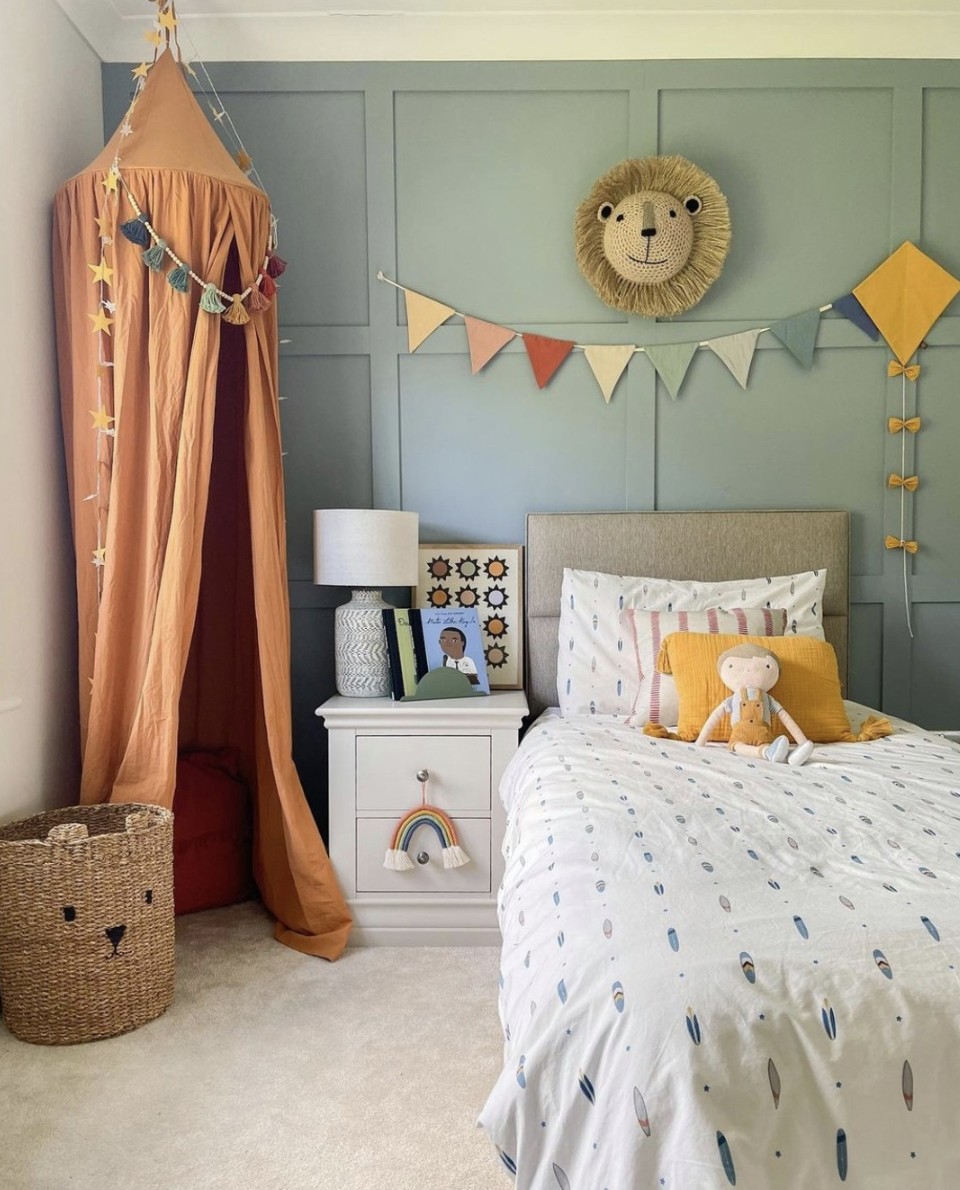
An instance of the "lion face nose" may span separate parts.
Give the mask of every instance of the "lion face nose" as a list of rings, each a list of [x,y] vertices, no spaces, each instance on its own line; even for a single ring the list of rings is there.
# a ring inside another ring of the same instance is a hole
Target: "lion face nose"
[[[113,945],[113,954],[117,954],[119,945],[126,931],[126,926],[122,924],[105,929],[105,934]]]
[[[657,233],[653,202],[644,200],[642,208],[642,225],[641,236],[646,237],[654,237]]]

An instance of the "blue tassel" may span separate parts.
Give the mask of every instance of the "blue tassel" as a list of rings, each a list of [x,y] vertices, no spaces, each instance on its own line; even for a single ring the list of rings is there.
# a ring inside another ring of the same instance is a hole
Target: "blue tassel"
[[[217,293],[217,286],[213,283],[208,283],[205,287],[200,302],[200,308],[206,312],[213,314],[219,314],[224,312],[227,308],[221,301]]]
[[[167,279],[172,288],[180,292],[187,292],[189,288],[189,273],[186,265],[182,264],[169,271],[167,275]]]
[[[130,242],[145,248],[150,242],[150,235],[145,225],[149,220],[149,214],[142,212],[135,218],[121,224],[120,231]]]
[[[159,238],[151,247],[142,253],[143,262],[153,271],[161,271],[165,262],[166,254],[166,242]]]

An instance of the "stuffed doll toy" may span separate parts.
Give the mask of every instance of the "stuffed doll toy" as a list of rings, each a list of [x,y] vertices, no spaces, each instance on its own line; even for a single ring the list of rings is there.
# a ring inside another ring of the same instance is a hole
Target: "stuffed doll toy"
[[[753,644],[744,644],[725,651],[717,660],[718,673],[723,683],[732,693],[711,712],[695,743],[703,746],[709,739],[719,719],[725,714],[731,717],[730,749],[738,754],[760,758],[774,762],[801,765],[808,762],[814,747],[789,713],[770,693],[780,676],[779,660],[771,651]],[[774,712],[798,746],[791,751],[788,736],[776,735],[771,724]]]

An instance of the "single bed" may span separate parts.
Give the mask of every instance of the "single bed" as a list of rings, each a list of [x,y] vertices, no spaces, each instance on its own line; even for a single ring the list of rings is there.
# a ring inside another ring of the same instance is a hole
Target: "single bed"
[[[508,1170],[524,1190],[711,1190],[731,1185],[791,1189],[845,1184],[877,1190],[960,1185],[960,853],[960,748],[903,722],[887,740],[820,746],[804,768],[750,762],[725,750],[647,737],[620,720],[602,716],[561,716],[549,709],[528,732],[500,789],[508,817],[500,917],[503,938],[500,1008],[505,1040],[504,1069],[480,1117]],[[837,512],[536,515],[528,518],[528,697],[535,712],[554,705],[560,587],[563,567],[706,581],[827,567],[823,626],[846,672],[849,517]]]

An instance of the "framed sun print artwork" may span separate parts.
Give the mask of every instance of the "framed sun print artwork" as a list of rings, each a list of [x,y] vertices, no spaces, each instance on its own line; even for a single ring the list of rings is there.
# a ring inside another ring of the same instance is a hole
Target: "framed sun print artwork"
[[[491,689],[520,689],[523,681],[523,607],[522,546],[516,545],[435,544],[422,543],[419,549],[419,577],[416,601],[420,608],[476,608],[479,618],[485,659]]]

